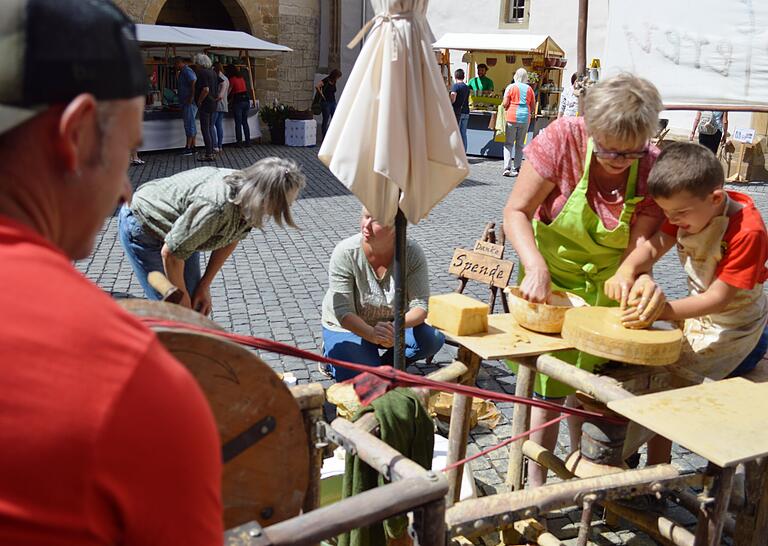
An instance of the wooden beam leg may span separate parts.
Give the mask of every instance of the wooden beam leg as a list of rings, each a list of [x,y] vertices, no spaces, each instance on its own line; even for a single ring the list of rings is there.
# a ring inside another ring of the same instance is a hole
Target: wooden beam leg
[[[467,441],[470,427],[470,419],[472,403],[471,397],[454,394],[449,433],[449,445],[446,464],[450,465],[462,459],[466,456]],[[467,366],[468,372],[459,380],[463,384],[475,384],[481,361],[480,357],[461,345],[456,358]],[[459,501],[463,471],[463,465],[447,472],[449,487],[447,498],[448,507]]]
[[[424,545],[445,546],[447,539],[447,532],[445,522],[445,515],[446,505],[444,499],[440,499],[426,505],[420,510],[414,512],[415,525],[417,532],[420,544]]]
[[[523,475],[524,469],[522,448],[526,439],[522,439],[510,444],[509,449],[508,472],[506,481],[511,491],[517,491],[523,489]],[[515,395],[522,397],[531,397],[533,392],[535,375],[535,371],[526,366],[520,365],[517,373]],[[512,436],[519,435],[530,428],[530,407],[523,404],[515,404],[513,409],[512,428]]]
[[[706,473],[714,476],[714,480],[711,493],[714,497],[713,501],[700,509],[696,531],[694,546],[720,546],[724,522],[726,517],[736,467],[731,467],[722,469],[710,463]]]
[[[746,502],[736,515],[736,524],[733,539],[734,546],[759,546],[764,543],[768,534],[768,456],[761,459],[745,463],[745,492]]]
[[[591,528],[591,524],[593,509],[596,498],[593,494],[589,494],[584,497],[582,507],[582,512],[577,541],[577,546],[587,546]]]

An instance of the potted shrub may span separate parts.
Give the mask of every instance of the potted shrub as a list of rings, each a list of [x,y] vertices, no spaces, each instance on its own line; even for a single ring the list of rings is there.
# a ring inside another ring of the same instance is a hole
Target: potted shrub
[[[260,110],[260,115],[262,120],[266,123],[269,128],[272,143],[281,145],[285,143],[285,121],[292,114],[293,108],[276,101],[271,105],[264,106]]]

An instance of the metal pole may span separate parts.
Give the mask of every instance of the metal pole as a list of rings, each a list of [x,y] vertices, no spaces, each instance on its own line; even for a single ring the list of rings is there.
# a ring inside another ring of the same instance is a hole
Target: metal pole
[[[407,221],[402,211],[399,208],[395,220],[395,241],[394,272],[395,286],[394,315],[394,328],[395,332],[394,345],[394,368],[402,371],[406,368],[404,339],[406,306],[405,287],[407,266],[406,259],[406,241]]]
[[[578,30],[577,45],[577,72],[580,77],[586,75],[586,48],[587,32],[588,10],[588,0],[579,0]]]

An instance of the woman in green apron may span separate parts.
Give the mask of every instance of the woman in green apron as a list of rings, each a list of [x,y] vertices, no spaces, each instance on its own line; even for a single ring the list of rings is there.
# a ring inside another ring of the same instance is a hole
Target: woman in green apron
[[[565,290],[580,296],[592,305],[617,305],[604,294],[604,284],[614,276],[624,256],[638,243],[656,232],[664,216],[645,191],[649,171],[659,151],[648,143],[657,129],[662,103],[657,89],[647,80],[624,74],[604,81],[590,88],[584,100],[584,117],[558,119],[541,132],[525,149],[526,159],[504,210],[504,233],[520,257],[520,285],[523,296],[534,302],[546,301],[552,290]],[[537,373],[534,395],[562,404],[575,389]],[[604,360],[575,350],[556,353],[559,358],[589,371]],[[530,437],[548,449],[554,449],[557,439],[557,427],[550,427]],[[547,471],[536,464],[529,464],[528,475],[530,487],[544,484]],[[530,425],[535,426],[555,417],[554,413],[533,407]],[[569,420],[572,448],[580,435],[580,422]],[[630,281],[614,278],[610,282],[628,293]]]

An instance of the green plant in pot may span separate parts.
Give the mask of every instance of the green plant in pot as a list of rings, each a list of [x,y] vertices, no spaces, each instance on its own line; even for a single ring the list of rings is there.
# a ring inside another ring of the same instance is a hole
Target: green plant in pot
[[[285,144],[285,120],[289,118],[293,113],[294,109],[275,100],[272,105],[263,106],[260,110],[261,119],[266,123],[270,131],[271,140],[273,144]]]

